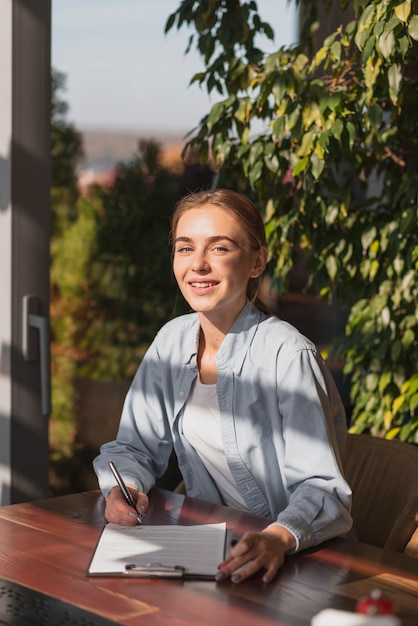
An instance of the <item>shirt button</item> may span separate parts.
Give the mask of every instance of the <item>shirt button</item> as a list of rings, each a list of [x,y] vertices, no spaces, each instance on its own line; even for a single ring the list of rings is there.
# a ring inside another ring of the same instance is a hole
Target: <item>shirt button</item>
[[[179,395],[180,397],[184,397],[185,393],[185,392],[184,390],[180,390]]]

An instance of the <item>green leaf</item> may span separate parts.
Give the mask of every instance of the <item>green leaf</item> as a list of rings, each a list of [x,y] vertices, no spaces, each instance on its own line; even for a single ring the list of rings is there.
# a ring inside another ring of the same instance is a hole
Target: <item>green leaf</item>
[[[250,151],[250,167],[254,167],[255,164],[259,161],[259,157],[260,157],[264,150],[264,144],[260,141],[258,141],[252,144]]]
[[[298,71],[302,71],[306,66],[307,65],[309,60],[307,56],[303,53],[299,53],[296,57],[294,64]]]
[[[373,281],[379,269],[379,262],[375,259],[374,258],[371,262],[370,266],[369,275],[370,280]]]
[[[393,104],[397,104],[399,94],[402,81],[402,73],[401,68],[398,64],[394,64],[390,66],[388,71],[389,93],[391,100]]]
[[[395,398],[392,405],[392,411],[395,413],[397,413],[401,407],[402,407],[405,402],[405,397],[403,396],[399,396]]]
[[[365,377],[365,385],[367,390],[369,391],[373,391],[377,388],[379,380],[379,378],[377,374],[371,373]]]
[[[255,164],[249,171],[249,181],[251,186],[253,187],[254,185],[261,176],[263,169],[263,161],[258,160]]]
[[[326,212],[325,221],[327,225],[330,225],[336,222],[338,218],[339,213],[339,209],[338,206],[333,206],[331,205]]]
[[[277,174],[279,171],[280,167],[280,163],[278,158],[277,155],[273,155],[273,156],[264,158],[264,162],[269,171],[273,173],[273,174]]]
[[[337,61],[340,61],[341,57],[341,53],[342,47],[340,42],[338,41],[334,41],[334,42],[331,46],[330,50],[332,55],[334,56]]]
[[[410,42],[409,38],[405,35],[403,36],[398,38],[398,46],[403,59],[404,59],[407,54],[409,50]]]
[[[415,411],[417,409],[418,405],[418,393],[411,397],[410,404],[411,411]]]
[[[319,49],[316,54],[313,63],[313,68],[317,68],[327,57],[329,52],[329,47],[325,46],[320,48]]]
[[[394,53],[396,44],[395,37],[393,31],[385,31],[379,39],[377,43],[379,49],[386,60],[390,59]]]
[[[386,306],[387,307],[383,307],[381,311],[381,319],[384,326],[388,326],[390,323],[391,317],[390,312],[390,308]]]
[[[317,124],[320,117],[320,113],[319,108],[316,102],[309,102],[309,104],[304,107],[302,113],[302,117],[304,128],[308,130],[313,124]]]
[[[260,30],[264,31],[264,34],[269,38],[267,39],[273,40],[274,38],[274,32],[272,28],[269,23],[265,22],[261,22],[260,25]]]
[[[331,280],[335,280],[337,273],[338,269],[338,265],[335,257],[333,256],[328,256],[326,259],[325,264],[329,275],[331,279]]]
[[[287,130],[290,131],[296,127],[300,122],[300,118],[301,112],[300,107],[298,104],[294,109],[290,111],[287,117]]]
[[[405,23],[406,23],[410,14],[411,10],[411,0],[405,0],[404,2],[394,8],[394,11],[398,19]]]
[[[340,107],[341,102],[342,98],[342,93],[340,92],[334,92],[328,97],[326,102],[327,106],[330,110],[335,111],[339,109]]]
[[[418,374],[414,374],[411,378],[410,380],[409,393],[414,394],[417,392],[418,392]]]
[[[314,151],[315,155],[317,155],[320,161],[323,162],[324,160],[326,147],[327,143],[328,133],[321,133],[320,137],[319,138],[316,142],[314,146]],[[323,168],[322,167],[319,173],[320,174],[322,172]]]
[[[401,429],[400,436],[401,441],[407,441],[412,429],[412,422],[410,421],[403,425]]]
[[[286,120],[285,115],[279,115],[274,122],[272,130],[272,135],[274,138],[281,139],[286,133]]]
[[[348,122],[345,126],[345,130],[348,136],[349,145],[350,149],[352,149],[354,144],[356,134],[356,130],[354,125],[352,122]]]
[[[370,28],[373,23],[373,19],[375,14],[375,8],[373,4],[369,4],[362,13],[358,22],[357,32],[355,36],[355,43],[360,50],[362,50],[367,39],[368,39],[369,35]]]
[[[316,152],[315,152],[310,155],[311,166],[311,170],[313,175],[316,180],[318,180],[321,174],[324,169],[325,163],[323,159],[319,157],[318,156]]]
[[[363,49],[362,55],[364,63],[365,62],[367,61],[374,50],[376,42],[376,38],[373,34],[367,41]]]
[[[336,119],[334,124],[332,125],[331,130],[332,135],[339,141],[340,141],[342,133],[344,129],[344,125],[341,119],[337,118],[339,119]]]
[[[191,79],[189,85],[191,85],[195,83],[196,82],[202,83],[204,80],[206,76],[206,73],[204,72],[198,72],[200,73],[196,73]]]
[[[384,26],[384,30],[387,31],[392,31],[396,29],[400,30],[398,28],[400,25],[399,20],[396,16],[392,14],[388,20],[386,22]]]
[[[265,64],[265,70],[267,74],[268,74],[272,72],[276,69],[276,67],[280,65],[281,53],[280,49],[279,51],[270,54],[266,57]]]
[[[413,330],[411,329],[407,329],[404,334],[401,341],[404,347],[408,347],[414,343],[415,339],[415,334]]]
[[[168,32],[172,27],[174,24],[176,17],[176,13],[172,13],[167,20],[164,31],[164,33],[168,33]]]
[[[315,152],[321,157],[319,158],[324,158],[324,152],[327,148],[329,143],[330,131],[323,131],[319,136],[317,142],[317,147],[315,148]],[[319,152],[318,149],[320,146],[321,150]]]
[[[376,237],[377,232],[375,227],[370,227],[370,228],[364,231],[361,237],[361,240],[363,251],[367,251]]]
[[[291,173],[295,176],[299,175],[301,172],[305,171],[309,163],[309,157],[303,157],[303,158],[299,160],[293,168]]]
[[[418,42],[418,15],[413,15],[410,20],[409,24],[408,25],[408,32],[412,39],[413,39]]]
[[[391,429],[386,433],[385,438],[389,440],[395,439],[400,432],[400,427],[395,427]]]
[[[381,68],[382,63],[380,58],[376,59],[372,57],[369,57],[365,65],[364,75],[365,83],[368,88],[368,98],[372,99],[373,88],[375,84]]]
[[[383,373],[380,377],[378,385],[379,391],[381,393],[383,393],[391,381],[392,380],[392,376],[391,372],[388,371]]]
[[[248,144],[250,137],[250,126],[246,126],[242,132],[241,135],[241,141],[242,145],[244,145]]]
[[[215,144],[214,147],[214,153],[217,160],[219,159],[222,163],[224,163],[228,157],[230,153],[231,149],[231,143],[228,141],[222,141],[220,142]]]
[[[207,122],[208,128],[208,132],[210,133],[214,125],[219,121],[223,114],[224,110],[224,103],[222,102],[218,102],[213,105],[211,110],[208,116]]]
[[[280,73],[274,81],[274,84],[272,88],[272,92],[275,98],[276,103],[278,106],[281,102],[286,92],[286,82],[284,76]]]
[[[302,142],[297,154],[301,157],[305,156],[311,153],[313,144],[314,141],[316,136],[316,132],[314,131],[309,131],[303,135]]]
[[[234,114],[234,116],[240,123],[244,124],[248,123],[250,115],[251,109],[251,102],[250,98],[241,98],[239,101],[238,107]]]

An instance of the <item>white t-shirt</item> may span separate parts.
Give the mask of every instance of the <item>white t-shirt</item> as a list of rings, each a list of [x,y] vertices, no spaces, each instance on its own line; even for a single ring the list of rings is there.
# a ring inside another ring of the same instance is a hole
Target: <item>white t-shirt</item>
[[[183,416],[183,434],[199,456],[215,483],[225,504],[234,508],[247,509],[244,501],[237,489],[227,462],[222,442],[220,423],[220,413],[216,390],[216,384],[205,384],[201,383],[198,376],[186,404]]]

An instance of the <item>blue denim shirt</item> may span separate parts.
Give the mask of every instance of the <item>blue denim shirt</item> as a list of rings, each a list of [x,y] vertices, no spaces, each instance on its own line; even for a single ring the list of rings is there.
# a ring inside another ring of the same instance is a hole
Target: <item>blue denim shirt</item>
[[[331,375],[315,346],[292,326],[276,317],[265,315],[248,301],[223,341],[217,355],[217,391],[221,420],[221,433],[227,460],[238,489],[250,511],[263,516],[272,517],[295,535],[298,549],[318,544],[329,538],[347,533],[353,524],[350,514],[351,491],[342,474],[341,461],[346,435],[346,418],[344,409]],[[136,374],[126,398],[116,440],[103,445],[93,464],[104,496],[116,485],[107,464],[113,458],[126,482],[134,485],[146,493],[166,468],[173,445],[188,495],[217,503],[222,503],[219,492],[198,456],[182,434],[182,419],[185,403],[197,374],[197,345],[200,327],[197,314],[193,313],[171,320],[160,330],[146,354]]]

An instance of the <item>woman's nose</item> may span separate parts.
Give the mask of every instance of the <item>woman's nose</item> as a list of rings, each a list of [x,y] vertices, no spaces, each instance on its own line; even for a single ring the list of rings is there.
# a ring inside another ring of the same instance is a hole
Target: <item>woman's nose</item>
[[[193,256],[192,263],[192,269],[195,271],[208,271],[209,267],[209,265],[207,257],[204,251],[200,251],[196,250]]]

